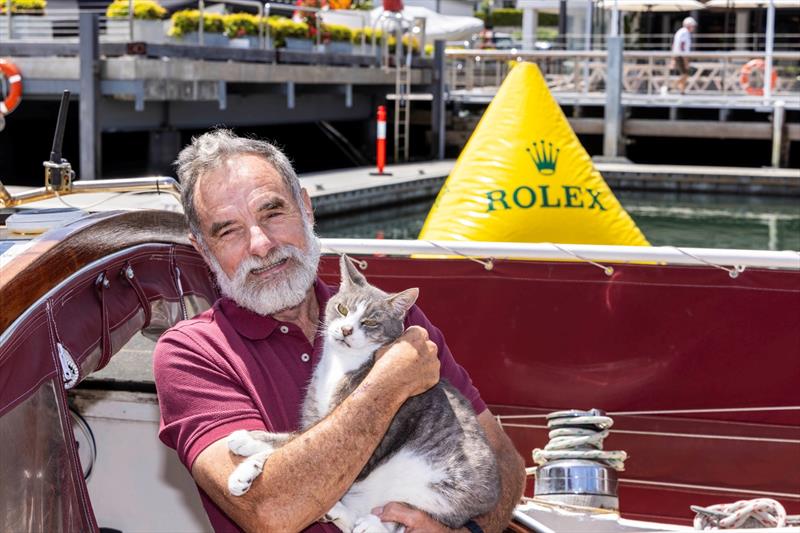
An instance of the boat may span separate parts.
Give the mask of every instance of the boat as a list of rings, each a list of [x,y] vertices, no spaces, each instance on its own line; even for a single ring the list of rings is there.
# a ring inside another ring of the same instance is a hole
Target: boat
[[[445,334],[452,351],[469,372],[483,397],[531,468],[533,450],[548,443],[547,414],[567,409],[601,409],[616,420],[608,443],[628,454],[624,470],[617,479],[619,512],[536,499],[530,485],[510,527],[517,531],[683,531],[694,515],[690,507],[761,497],[780,499],[788,513],[800,514],[800,312],[800,253],[663,247],[471,242],[323,239],[322,279],[338,283],[337,253],[353,255],[371,281],[389,292],[419,286],[421,307]],[[154,340],[170,326],[209,307],[219,295],[207,266],[189,244],[183,215],[167,208],[101,211],[96,208],[36,209],[36,202],[49,198],[65,201],[90,190],[124,192],[154,206],[163,195],[178,196],[180,185],[169,177],[78,182],[60,156],[46,164],[46,187],[13,196],[0,184],[0,428],[5,442],[0,456],[2,531],[196,531],[209,529],[193,484],[173,453],[157,441],[158,409],[149,362]]]

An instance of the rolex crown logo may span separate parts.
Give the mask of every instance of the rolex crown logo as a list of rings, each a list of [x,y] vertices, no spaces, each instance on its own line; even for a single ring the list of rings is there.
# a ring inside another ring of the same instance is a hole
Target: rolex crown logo
[[[560,148],[554,148],[552,142],[545,145],[545,141],[541,140],[539,144],[535,142],[531,143],[533,148],[525,148],[531,158],[537,169],[543,175],[551,175],[555,173]]]

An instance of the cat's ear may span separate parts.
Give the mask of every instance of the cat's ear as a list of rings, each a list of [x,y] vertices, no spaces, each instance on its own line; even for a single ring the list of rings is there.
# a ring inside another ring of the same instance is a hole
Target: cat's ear
[[[343,253],[340,257],[340,267],[341,287],[345,287],[353,285],[362,286],[368,285],[366,279],[357,269],[350,258]]]
[[[410,288],[398,293],[393,294],[388,297],[387,300],[396,310],[403,314],[407,313],[409,309],[413,306],[417,299],[419,294],[419,288]]]

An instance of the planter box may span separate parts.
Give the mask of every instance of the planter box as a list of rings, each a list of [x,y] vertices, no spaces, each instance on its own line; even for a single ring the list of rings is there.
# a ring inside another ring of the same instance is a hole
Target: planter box
[[[229,44],[229,39],[226,35],[219,33],[214,33],[204,32],[204,41],[203,46],[222,47],[227,47]],[[177,44],[190,45],[195,46],[199,45],[199,32],[190,32],[181,37],[173,37],[172,40]]]
[[[229,46],[234,48],[259,49],[259,36],[248,36],[236,38],[231,38],[229,41]],[[264,35],[265,43],[265,49],[272,49],[272,44],[271,39]]]
[[[285,48],[288,50],[311,52],[314,50],[314,43],[311,39],[290,37],[285,37]]]
[[[12,34],[9,38],[8,31],[8,19],[4,16],[0,17],[0,40],[6,40],[13,39],[17,40],[40,41],[48,41],[53,39],[52,21],[49,17],[43,16],[21,15],[13,15],[11,19],[12,23]]]
[[[128,19],[119,18],[117,19],[107,19],[107,29],[106,35],[110,41],[141,41],[160,44],[166,42],[166,34],[168,21],[156,20],[140,20],[134,19],[133,24],[133,35],[131,39]]]
[[[328,53],[335,54],[342,54],[353,55],[353,46],[350,42],[338,41],[332,41],[324,44],[324,51]]]

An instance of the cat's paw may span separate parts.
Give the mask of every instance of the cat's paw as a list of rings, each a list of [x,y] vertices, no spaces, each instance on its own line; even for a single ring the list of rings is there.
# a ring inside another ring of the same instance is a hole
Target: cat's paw
[[[382,522],[378,516],[372,514],[368,514],[357,519],[351,533],[389,533],[393,531],[386,527],[387,525]]]
[[[354,518],[352,512],[339,501],[324,515],[324,521],[333,522],[341,531],[346,532],[352,531]]]
[[[237,467],[228,479],[228,489],[230,494],[236,496],[240,496],[246,493],[250,488],[254,480],[262,471],[262,465],[246,460]]]
[[[248,457],[259,452],[264,451],[265,446],[269,446],[265,442],[254,439],[248,430],[237,430],[229,435],[227,441],[229,450],[236,455]]]

